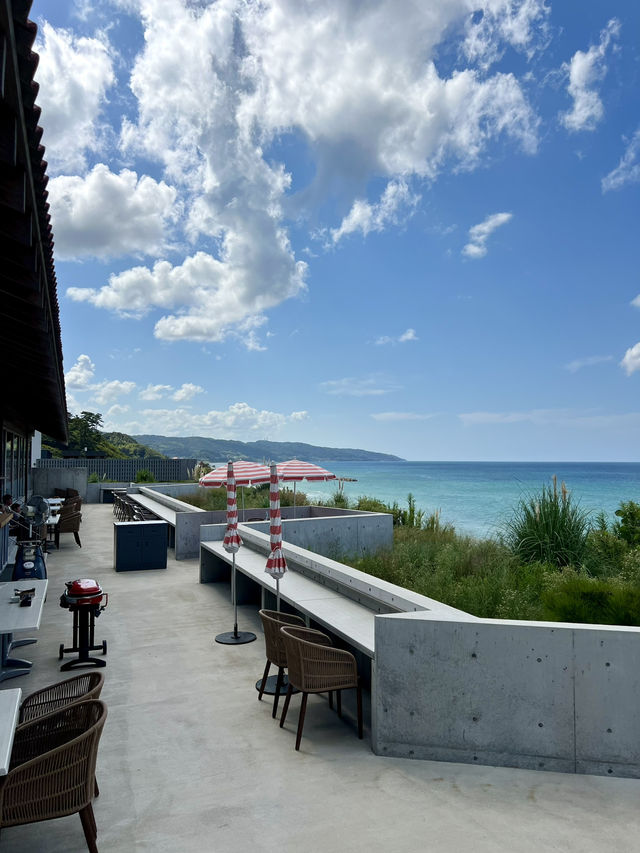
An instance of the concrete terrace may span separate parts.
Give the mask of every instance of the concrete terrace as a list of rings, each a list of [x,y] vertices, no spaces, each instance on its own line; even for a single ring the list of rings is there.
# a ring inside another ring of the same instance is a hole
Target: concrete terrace
[[[211,851],[318,851],[336,847],[344,851],[450,851],[476,853],[562,851],[637,851],[640,832],[640,781],[378,757],[371,752],[366,727],[364,741],[358,741],[352,720],[340,721],[323,698],[311,696],[300,753],[293,751],[299,699],[294,698],[284,731],[271,717],[271,697],[259,704],[254,686],[264,667],[264,646],[256,609],[240,607],[238,627],[258,633],[258,642],[238,647],[217,645],[213,636],[232,627],[233,616],[228,587],[199,584],[197,559],[176,562],[170,550],[167,571],[117,573],[112,569],[113,517],[109,505],[84,505],[80,550],[69,533],[61,536],[61,549],[48,557],[49,591],[37,644],[21,651],[35,663],[31,675],[2,683],[0,690],[20,686],[25,694],[67,676],[59,672],[58,647],[71,644],[72,615],[58,604],[66,580],[93,576],[110,595],[109,606],[96,622],[96,641],[109,641],[103,698],[110,709],[97,760],[101,795],[94,803],[100,853],[207,853]],[[71,853],[87,851],[78,815],[55,821],[1,830],[0,849],[15,853]]]

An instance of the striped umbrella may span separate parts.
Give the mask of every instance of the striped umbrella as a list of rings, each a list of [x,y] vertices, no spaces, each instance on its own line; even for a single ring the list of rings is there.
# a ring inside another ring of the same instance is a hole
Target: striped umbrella
[[[282,551],[282,524],[280,510],[280,501],[278,475],[276,465],[272,463],[270,471],[270,538],[271,550],[266,565],[265,572],[275,578],[277,594],[277,610],[280,610],[279,580],[287,570],[286,560]]]
[[[278,476],[281,481],[285,482],[292,481],[294,485],[294,497],[293,510],[295,518],[296,498],[296,482],[305,479],[309,481],[324,481],[336,479],[336,475],[321,467],[312,463],[302,461],[294,459],[277,464]]]
[[[223,547],[227,552],[232,554],[232,564],[231,589],[234,608],[234,631],[220,634],[215,637],[216,642],[223,644],[242,644],[250,642],[256,639],[256,635],[250,632],[238,632],[237,621],[236,569],[235,560],[236,553],[243,543],[238,533],[238,518],[236,498],[236,484],[233,463],[229,462],[227,468],[226,477],[227,499],[227,525],[223,542]]]
[[[233,463],[233,474],[235,478],[235,484],[240,487],[265,484],[270,481],[270,471],[267,466],[258,463],[241,460]],[[217,488],[228,485],[228,466],[221,466],[202,476],[199,481],[200,486]],[[242,502],[243,522],[245,517],[244,508],[244,491],[242,491]]]

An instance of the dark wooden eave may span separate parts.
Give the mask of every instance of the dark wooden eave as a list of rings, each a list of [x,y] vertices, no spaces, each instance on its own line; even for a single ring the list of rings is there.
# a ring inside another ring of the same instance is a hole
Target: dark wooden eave
[[[4,380],[0,393],[0,419],[26,432],[40,430],[61,441],[67,441],[67,416],[56,278],[53,252],[54,242],[50,221],[44,148],[41,144],[40,109],[35,103],[39,87],[34,78],[39,59],[32,49],[38,27],[27,18],[32,0],[0,0],[0,342]]]

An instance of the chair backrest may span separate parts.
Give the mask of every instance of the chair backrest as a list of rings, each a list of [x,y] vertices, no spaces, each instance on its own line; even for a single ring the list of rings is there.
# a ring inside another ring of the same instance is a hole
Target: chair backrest
[[[45,715],[65,706],[78,701],[99,698],[104,682],[104,674],[101,670],[79,674],[46,687],[33,693],[23,701],[20,710],[19,723],[21,724]]]
[[[302,690],[322,690],[322,676],[327,666],[337,653],[341,655],[349,653],[334,649],[330,638],[323,633],[314,629],[284,626],[280,628],[281,639],[284,645],[287,662],[289,682],[296,688]]]
[[[100,700],[89,700],[72,704],[20,726],[16,731],[10,769],[0,790],[0,826],[9,826],[56,818],[77,812],[93,801],[95,787],[95,773],[98,745],[107,715],[106,705]]]
[[[280,628],[285,625],[305,627],[305,623],[302,618],[293,614],[288,614],[277,611],[263,609],[259,611],[264,631],[265,641],[266,656],[275,666],[282,667],[287,665],[286,655],[282,638],[280,634]]]

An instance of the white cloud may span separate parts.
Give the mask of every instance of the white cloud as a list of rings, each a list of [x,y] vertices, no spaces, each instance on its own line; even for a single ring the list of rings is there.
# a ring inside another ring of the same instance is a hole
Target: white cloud
[[[544,428],[590,429],[597,431],[612,428],[640,426],[640,412],[618,413],[602,413],[598,411],[590,410],[585,411],[569,409],[537,409],[526,411],[502,412],[493,412],[481,411],[461,414],[457,415],[464,425],[469,427],[486,425],[491,426],[497,425],[526,424]],[[640,362],[640,344],[637,354]]]
[[[569,65],[563,66],[569,75],[568,92],[573,99],[572,109],[561,115],[561,121],[569,131],[594,130],[604,115],[604,108],[598,92],[595,87],[606,76],[607,68],[605,61],[607,50],[611,41],[620,33],[620,22],[616,19],[611,19],[605,29],[601,31],[599,44],[591,46],[586,53],[579,50],[574,54]]]
[[[331,240],[335,244],[346,235],[359,231],[365,236],[372,231],[381,232],[388,224],[398,224],[401,211],[405,211],[406,216],[411,215],[421,197],[411,193],[405,181],[389,181],[378,203],[372,205],[360,198],[355,201],[349,213],[343,220],[339,228],[331,230]]]
[[[410,412],[382,412],[373,414],[371,416],[374,420],[386,422],[417,421],[421,421],[430,419],[435,415],[431,414],[422,414]]]
[[[334,245],[349,233],[378,231],[401,221],[418,201],[408,188],[414,178],[435,179],[442,169],[474,168],[497,138],[505,138],[530,154],[536,150],[538,121],[515,75],[461,66],[444,74],[436,63],[444,43],[468,36],[463,30],[471,9],[467,0],[439,0],[424,7],[409,0],[383,0],[369,5],[349,0],[319,0],[313,4],[279,0],[261,3],[138,0],[126,8],[141,17],[145,46],[136,58],[129,83],[137,108],[135,119],[124,119],[120,141],[123,155],[139,155],[160,165],[188,215],[185,233],[194,246],[191,257],[122,271],[100,289],[70,288],[69,296],[108,310],[139,315],[158,308],[166,313],[156,322],[155,336],[164,340],[221,341],[246,320],[261,321],[265,311],[305,291],[307,266],[294,255],[284,217],[306,211],[310,204],[336,195],[346,216],[322,229]],[[546,15],[544,0],[487,0],[483,42],[528,52],[537,40],[536,30]],[[312,183],[291,196],[291,177],[272,155],[272,144],[291,133],[305,141],[316,170]],[[362,200],[374,179],[387,185],[380,199],[373,203]],[[249,348],[262,348],[254,326],[241,335]],[[160,221],[155,218],[155,241],[160,239]]]
[[[303,411],[292,412],[287,414],[254,408],[243,402],[238,402],[221,411],[212,410],[204,413],[196,413],[186,408],[154,409],[145,409],[137,413],[133,419],[110,422],[107,428],[121,430],[131,434],[155,432],[167,435],[214,435],[224,438],[236,438],[240,440],[254,440],[275,435],[288,424],[297,423],[308,418],[308,413]]]
[[[146,388],[141,390],[138,395],[141,400],[148,401],[152,401],[160,399],[173,389],[172,385],[156,384],[149,384]]]
[[[627,350],[620,364],[629,376],[640,369],[640,342]]]
[[[130,254],[158,254],[165,241],[165,226],[175,215],[176,189],[145,175],[138,178],[136,172],[124,169],[118,174],[112,173],[105,164],[97,164],[87,176],[60,176],[50,181],[49,186],[52,220],[55,236],[57,256],[63,259],[91,256],[106,258]]]
[[[468,20],[466,37],[463,48],[468,59],[480,62],[483,67],[488,67],[502,57],[506,45],[523,52],[530,58],[538,48],[544,47],[548,39],[548,19],[550,8],[537,0],[522,0],[514,2],[510,0],[495,0],[485,5],[477,19],[473,16]]]
[[[93,38],[76,37],[68,30],[54,28],[45,21],[40,30],[41,43],[36,46],[40,59],[36,78],[40,86],[37,103],[42,107],[45,132],[43,137],[50,174],[64,171],[83,170],[86,166],[86,151],[100,151],[103,145],[98,122],[107,91],[115,82],[111,52],[106,36],[100,34]]]
[[[320,388],[326,393],[331,395],[360,397],[369,396],[378,396],[386,394],[396,389],[386,381],[377,377],[372,377],[361,379],[350,377],[346,377],[338,380],[330,380],[320,383]]]
[[[191,399],[196,395],[204,392],[204,388],[201,387],[192,383],[183,383],[181,387],[172,395],[172,399],[177,402],[185,402]]]
[[[375,340],[375,345],[384,345],[402,343],[419,340],[414,329],[410,328],[397,337],[389,336],[381,336]]]
[[[574,373],[583,368],[597,365],[603,363],[613,361],[613,356],[608,355],[606,356],[592,356],[574,360],[565,365],[565,369],[572,373]]]
[[[88,355],[81,354],[74,365],[65,375],[65,383],[67,388],[85,390],[89,388],[95,371],[95,366]]]
[[[627,146],[617,167],[602,179],[601,183],[603,192],[620,189],[627,184],[640,182],[640,127],[635,132],[630,140],[627,140]]]
[[[120,396],[129,394],[136,388],[136,383],[132,381],[111,380],[111,381],[106,380],[91,386],[91,397],[92,401],[101,406],[106,404]]]
[[[468,233],[469,241],[463,248],[462,253],[468,257],[473,258],[479,258],[485,256],[487,252],[486,244],[488,239],[495,230],[510,221],[512,217],[511,213],[502,212],[488,216],[483,222],[471,227]]]

